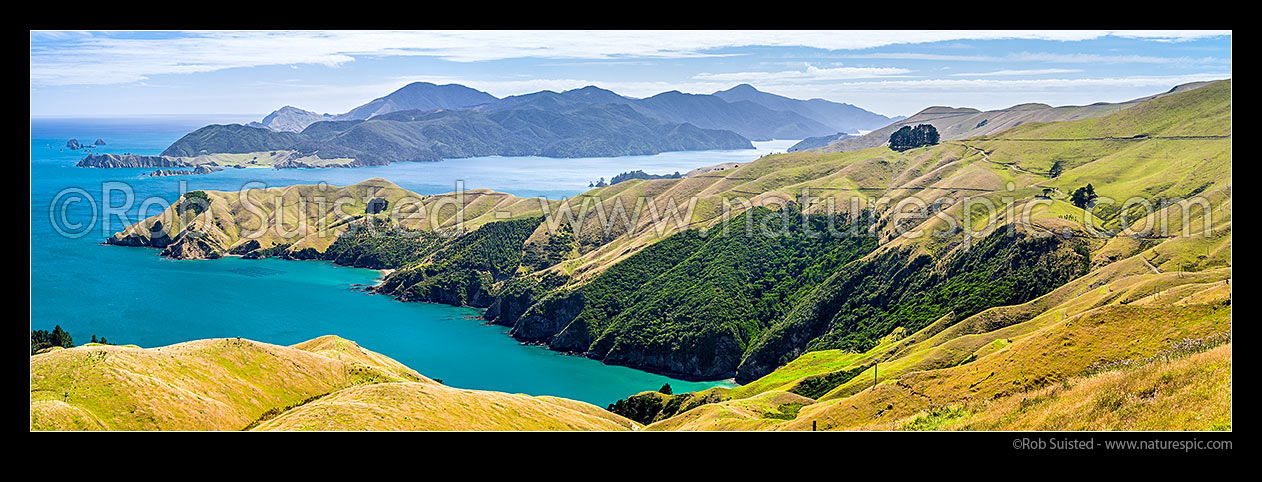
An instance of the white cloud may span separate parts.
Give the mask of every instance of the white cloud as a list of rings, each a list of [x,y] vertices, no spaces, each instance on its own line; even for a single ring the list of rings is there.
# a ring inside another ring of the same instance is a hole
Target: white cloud
[[[959,61],[982,62],[995,62],[1007,60],[1003,57],[998,56],[976,55],[930,54],[922,53],[898,52],[891,52],[889,53],[871,53],[846,55],[847,58],[893,60],[917,60],[940,61]]]
[[[174,38],[151,38],[117,33],[31,32],[31,84],[40,85],[111,84],[133,82],[155,75],[197,73],[244,67],[293,64],[341,65],[360,57],[401,56],[428,56],[456,62],[472,62],[519,58],[579,60],[709,57],[734,54],[716,52],[720,49],[751,46],[808,47],[832,50],[851,50],[893,45],[959,40],[1034,39],[1077,42],[1111,35],[1165,41],[1177,41],[1231,34],[1227,32],[997,31],[930,31],[456,31],[298,31],[190,32]]]
[[[833,84],[838,89],[857,91],[886,92],[924,91],[939,92],[957,92],[962,91],[995,92],[1065,90],[1074,90],[1091,87],[1172,87],[1179,84],[1205,80],[1217,80],[1231,77],[1231,73],[1200,73],[1194,74],[1163,76],[1139,76],[1065,79],[931,79],[909,80],[886,80],[862,82],[849,82]]]
[[[1164,57],[1133,55],[1108,55],[1075,53],[1071,54],[1019,52],[1009,55],[1005,60],[1014,61],[1047,62],[1052,63],[1102,64],[1124,64],[1128,63],[1151,64],[1200,64],[1222,62],[1227,60],[1211,57],[1194,58],[1186,57]]]
[[[803,70],[796,70],[772,72],[701,73],[694,75],[694,79],[708,81],[740,83],[797,82],[807,82],[864,79],[901,76],[912,71],[907,69],[886,67],[848,67],[820,68],[808,63]]]
[[[1072,73],[1082,72],[1082,69],[1066,69],[1050,68],[1048,69],[1007,70],[992,71],[988,72],[956,73],[948,75],[955,77],[982,77],[1005,76],[1045,75],[1049,74]]]
[[[890,53],[870,53],[846,55],[846,58],[897,60],[955,61],[968,62],[1037,62],[1079,64],[1199,64],[1230,63],[1229,59],[1210,57],[1195,58],[1191,57],[1166,57],[1135,55],[1110,55],[1074,53],[1070,54],[1039,52],[1017,52],[1002,56],[990,55],[968,55],[934,54],[902,52],[892,52]]]

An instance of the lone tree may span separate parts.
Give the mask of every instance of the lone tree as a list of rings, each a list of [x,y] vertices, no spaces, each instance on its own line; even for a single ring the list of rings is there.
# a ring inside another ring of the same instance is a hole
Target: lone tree
[[[1085,209],[1098,197],[1096,194],[1092,185],[1090,183],[1084,187],[1080,187],[1073,192],[1070,198],[1071,203],[1080,208]]]
[[[1056,160],[1053,164],[1049,170],[1049,176],[1053,178],[1059,177],[1063,171],[1063,167],[1060,160]]]
[[[896,151],[903,151],[914,148],[937,144],[941,138],[935,127],[929,124],[921,124],[913,127],[905,125],[890,136],[889,140],[890,148]]]
[[[659,392],[666,395],[672,395],[673,391],[669,383],[665,383],[658,391]]]
[[[366,206],[366,214],[375,214],[386,211],[389,204],[388,200],[381,197],[376,197],[369,201]]]

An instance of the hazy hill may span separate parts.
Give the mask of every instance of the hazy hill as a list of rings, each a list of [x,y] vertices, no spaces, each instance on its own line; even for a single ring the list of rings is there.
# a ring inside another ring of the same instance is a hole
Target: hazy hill
[[[745,101],[729,102],[712,95],[687,94],[676,91],[670,91],[636,101],[634,105],[650,112],[655,116],[670,122],[687,122],[703,128],[730,130],[753,140],[788,139],[797,139],[826,134],[837,130],[793,112],[773,110],[753,102]]]
[[[834,132],[856,134],[861,130],[868,131],[887,125],[895,119],[868,111],[850,104],[838,103],[822,99],[799,100],[760,91],[748,84],[741,84],[729,89],[712,94],[729,102],[749,101],[774,110],[792,112],[826,125]]]
[[[819,149],[824,152],[846,152],[884,145],[893,132],[906,125],[932,124],[945,141],[986,135],[1031,122],[1057,122],[1104,116],[1129,108],[1152,99],[1205,86],[1209,82],[1196,82],[1178,86],[1166,92],[1121,103],[1097,103],[1085,106],[1068,106],[1054,107],[1044,104],[1034,103],[1022,104],[1003,109],[982,112],[976,109],[939,106],[929,107],[908,118],[897,121],[862,136],[843,139]]]
[[[290,106],[285,106],[262,118],[262,122],[252,122],[246,125],[250,127],[266,128],[274,131],[287,132],[300,132],[312,123],[327,120],[332,120],[337,117],[329,114],[320,114]]]
[[[437,85],[426,82],[413,82],[383,97],[375,99],[338,116],[336,120],[364,120],[374,116],[397,111],[451,109],[463,109],[497,100],[495,96],[461,85],[455,84]]]
[[[840,133],[824,136],[811,137],[804,139],[790,147],[786,152],[792,152],[823,147],[855,136],[850,134]]]
[[[528,106],[545,110],[558,110],[570,108],[577,104],[626,104],[642,114],[669,123],[687,123],[703,128],[733,131],[751,140],[794,139],[838,131],[818,121],[791,110],[779,109],[740,99],[727,100],[717,95],[687,94],[676,91],[666,92],[642,99],[629,98],[594,86],[560,92],[545,91],[506,98],[475,108],[479,110],[494,111]]]
[[[491,112],[512,109],[522,107],[531,107],[547,110],[552,110],[560,108],[570,108],[580,104],[635,104],[635,99],[628,98],[611,91],[592,86],[560,92],[556,92],[548,90],[527,94],[511,96],[474,108],[476,110]]]

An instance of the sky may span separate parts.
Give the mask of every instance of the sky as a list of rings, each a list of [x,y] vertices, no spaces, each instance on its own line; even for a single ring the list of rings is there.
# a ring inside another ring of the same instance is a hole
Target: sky
[[[337,31],[30,31],[30,103],[32,116],[83,117],[155,115],[264,115],[286,104],[322,113],[342,113],[414,81],[461,84],[501,97],[545,90],[560,91],[594,85],[631,97],[645,97],[671,90],[707,95],[745,82],[767,92],[800,99],[819,98],[852,104],[880,114],[909,116],[930,105],[992,109],[1030,102],[1063,106],[1122,101],[1163,92],[1181,83],[1231,77],[1231,31],[612,31]]]

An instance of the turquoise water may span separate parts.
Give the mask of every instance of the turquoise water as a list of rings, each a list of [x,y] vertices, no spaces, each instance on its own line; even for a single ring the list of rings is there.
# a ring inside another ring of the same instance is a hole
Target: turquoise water
[[[639,168],[651,173],[668,173],[716,163],[750,161],[767,152],[783,152],[796,141],[756,142],[757,150],[681,152],[617,158],[566,159],[489,157],[430,163],[404,163],[378,168],[274,171],[265,169],[228,170],[203,176],[141,178],[149,169],[85,169],[72,166],[86,154],[61,148],[70,137],[89,143],[99,137],[108,142],[99,152],[156,154],[186,132],[211,122],[239,122],[244,119],[164,117],[141,119],[31,119],[31,327],[44,330],[60,324],[81,344],[95,334],[116,343],[151,347],[210,337],[241,337],[277,344],[291,344],[332,333],[393,358],[430,377],[456,387],[566,397],[602,405],[669,382],[676,392],[702,389],[731,382],[687,382],[521,344],[505,334],[506,328],[476,321],[477,310],[436,304],[400,302],[350,289],[355,284],[370,284],[379,276],[376,271],[310,261],[220,259],[201,261],[175,261],[159,258],[156,250],[100,245],[102,238],[141,218],[139,205],[145,198],[177,199],[182,180],[188,189],[236,190],[251,180],[274,186],[323,182],[344,185],[379,176],[423,195],[453,191],[456,180],[463,180],[467,188],[489,188],[524,196],[566,197],[583,192],[590,181]],[[125,184],[134,197],[125,215],[93,223],[92,211],[129,205],[117,189],[106,199],[103,186],[120,189]],[[49,213],[55,199],[65,208],[54,211],[56,223],[78,238],[59,234]],[[81,202],[65,202],[76,195],[56,196],[68,188],[81,188]]]

